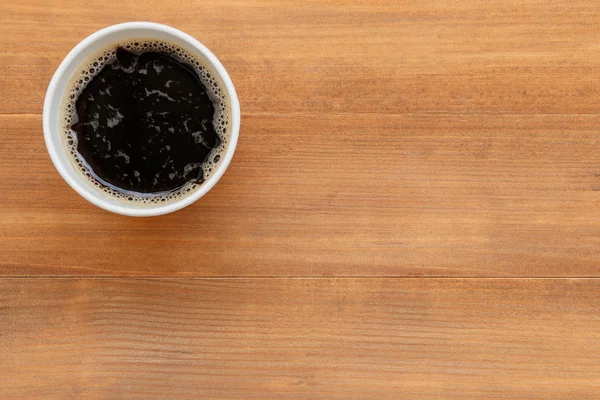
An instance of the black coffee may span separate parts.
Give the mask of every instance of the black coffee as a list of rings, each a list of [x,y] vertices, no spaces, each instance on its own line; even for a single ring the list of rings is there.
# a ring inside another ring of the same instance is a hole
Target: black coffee
[[[70,128],[77,133],[77,151],[97,178],[118,190],[142,193],[160,193],[178,189],[190,182],[201,183],[204,179],[203,165],[213,149],[220,145],[221,141],[213,125],[215,107],[203,83],[193,67],[164,52],[146,52],[138,54],[119,48],[116,52],[116,59],[103,67],[82,90],[75,104],[77,122]]]

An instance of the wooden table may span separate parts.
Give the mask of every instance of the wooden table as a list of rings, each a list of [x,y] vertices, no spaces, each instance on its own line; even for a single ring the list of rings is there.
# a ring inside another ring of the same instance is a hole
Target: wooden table
[[[0,399],[201,399],[600,399],[600,4],[597,0],[417,1],[172,0],[126,1],[0,0]],[[99,28],[130,20],[149,20],[168,24],[194,35],[216,53],[231,74],[240,98],[243,118],[238,149],[227,174],[207,196],[180,212],[158,218],[136,219],[110,214],[89,204],[68,187],[50,163],[43,140],[41,113],[47,83],[61,60],[78,41]]]

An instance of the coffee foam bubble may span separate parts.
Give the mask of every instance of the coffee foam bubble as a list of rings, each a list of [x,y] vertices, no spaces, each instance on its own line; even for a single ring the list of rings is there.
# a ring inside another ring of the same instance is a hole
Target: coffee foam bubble
[[[182,187],[173,191],[158,193],[146,193],[128,192],[113,186],[97,177],[77,150],[77,134],[70,127],[77,122],[76,103],[79,96],[86,86],[99,71],[106,65],[116,60],[116,48],[122,48],[135,53],[140,53],[152,51],[164,52],[189,65],[195,70],[206,88],[215,108],[213,123],[214,128],[221,141],[220,145],[215,148],[210,152],[202,166],[205,182],[215,172],[219,164],[223,159],[229,142],[230,122],[228,115],[228,108],[229,100],[225,89],[216,77],[216,73],[187,51],[177,45],[162,41],[152,40],[132,40],[118,43],[100,52],[82,67],[69,88],[63,110],[63,130],[65,141],[71,157],[72,162],[87,181],[106,194],[118,200],[143,205],[153,205],[178,200],[190,194],[202,185],[202,183],[189,182]]]

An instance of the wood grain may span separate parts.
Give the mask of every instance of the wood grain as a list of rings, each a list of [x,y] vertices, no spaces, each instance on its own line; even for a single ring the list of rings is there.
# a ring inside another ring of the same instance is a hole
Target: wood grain
[[[596,280],[476,279],[239,279],[221,280],[17,279],[0,281],[0,350],[0,398],[5,399],[161,398],[260,399],[276,398],[321,399],[596,399],[600,389],[600,282]]]
[[[600,225],[600,2],[590,0],[424,1],[354,0],[208,0],[128,0],[0,0],[0,278],[0,376],[0,399],[186,399],[597,399],[600,392]],[[134,19],[168,23],[197,37],[220,57],[234,81],[242,106],[242,134],[232,165],[218,185],[200,201],[180,212],[158,218],[136,219],[109,214],[87,203],[65,184],[49,161],[43,141],[41,115],[45,89],[58,64],[78,41],[102,27]]]
[[[486,1],[411,1],[357,0],[303,1],[301,7],[296,0],[203,1],[183,0],[170,1],[74,0],[3,0],[0,4],[0,85],[5,100],[0,103],[0,113],[40,113],[47,83],[61,60],[76,43],[99,28],[130,20],[148,20],[170,24],[195,36],[216,53],[230,73],[238,91],[243,111],[258,111],[271,113],[306,112],[325,114],[333,112],[401,113],[408,112],[511,113],[597,113],[600,108],[599,62],[600,4],[594,0],[554,1],[528,0]]]
[[[562,2],[556,1],[458,2],[306,1],[301,8],[293,1],[182,1],[164,2],[90,1],[86,2],[25,0],[0,4],[0,86],[2,93],[0,124],[0,275],[24,275],[365,276],[597,276],[600,257],[600,153],[598,19],[599,3],[588,1]],[[202,40],[223,60],[237,87],[243,110],[241,138],[233,165],[219,185],[200,202],[176,214],[148,221],[112,216],[85,203],[63,183],[50,164],[42,142],[40,114],[46,84],[63,56],[82,38],[100,27],[130,19],[155,20],[179,27]]]
[[[451,276],[597,276],[600,257],[600,153],[598,19],[600,3],[589,1],[544,1],[472,2],[306,1],[300,8],[295,1],[178,1],[172,2],[54,1],[25,0],[0,4],[0,114],[0,162],[0,267],[0,275],[101,275],[304,276],[308,275]],[[223,60],[237,87],[243,110],[241,138],[234,163],[221,183],[199,203],[174,215],[143,221],[109,215],[87,204],[62,182],[48,161],[42,141],[39,115],[46,85],[63,56],[82,38],[102,26],[133,19],[159,21],[181,28],[202,40]]]
[[[600,192],[598,130],[600,115],[489,116],[483,123],[480,116],[432,115],[373,115],[286,116],[246,114],[237,154],[226,176],[209,195],[181,212],[160,218],[136,219],[113,215],[88,204],[63,182],[44,153],[40,116],[0,116],[0,255],[3,275],[130,275],[277,276],[337,275],[372,276],[597,276],[600,253]]]

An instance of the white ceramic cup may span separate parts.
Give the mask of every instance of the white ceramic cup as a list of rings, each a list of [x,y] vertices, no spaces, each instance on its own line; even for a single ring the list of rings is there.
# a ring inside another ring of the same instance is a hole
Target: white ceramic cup
[[[43,126],[46,145],[51,158],[57,170],[68,184],[83,197],[100,208],[116,213],[131,216],[154,216],[173,212],[189,205],[205,195],[220,179],[229,165],[234,153],[239,133],[240,121],[240,107],[234,86],[224,67],[213,53],[197,40],[182,31],[160,24],[145,22],[129,22],[104,28],[87,37],[74,47],[61,63],[50,82],[45,99],[43,113]],[[100,190],[83,175],[73,162],[66,142],[67,138],[63,131],[62,108],[65,103],[65,96],[69,94],[69,85],[72,80],[91,59],[109,46],[132,39],[163,40],[177,45],[196,57],[217,76],[227,93],[229,101],[227,113],[230,120],[229,137],[226,149],[214,173],[190,194],[179,199],[163,204],[140,204],[117,199]]]

